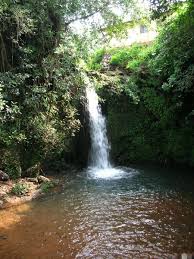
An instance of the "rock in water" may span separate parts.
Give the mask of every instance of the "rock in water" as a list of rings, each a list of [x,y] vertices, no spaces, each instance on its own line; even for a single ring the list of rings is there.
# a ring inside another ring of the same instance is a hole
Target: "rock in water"
[[[1,170],[0,171],[0,181],[8,181],[9,179],[9,175],[4,172]]]

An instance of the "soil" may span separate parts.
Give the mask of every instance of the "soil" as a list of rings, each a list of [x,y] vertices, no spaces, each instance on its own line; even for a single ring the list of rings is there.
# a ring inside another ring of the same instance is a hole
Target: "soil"
[[[35,177],[34,179],[30,178],[21,178],[23,179],[15,180],[10,180],[5,182],[1,181],[0,182],[0,209],[4,209],[13,206],[21,204],[32,200],[41,196],[45,195],[41,188],[41,183],[38,183],[38,181]],[[16,195],[14,195],[11,191],[13,187],[16,183],[19,184],[23,184],[27,185],[29,191],[25,194],[20,196]],[[60,186],[60,179],[59,179],[54,176],[48,178],[54,182],[55,182],[55,187],[50,189],[49,188],[49,193],[51,192],[55,192]]]

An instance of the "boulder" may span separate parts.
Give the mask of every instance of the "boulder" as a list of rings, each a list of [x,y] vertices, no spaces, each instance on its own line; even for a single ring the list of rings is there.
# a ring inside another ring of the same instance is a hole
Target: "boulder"
[[[31,178],[35,178],[36,177],[42,172],[40,163],[38,163],[32,166],[26,170],[24,175],[27,177]]]
[[[9,179],[9,175],[4,172],[1,170],[0,171],[0,181],[8,181]]]
[[[39,182],[37,178],[27,178],[25,179],[29,182],[38,183]]]
[[[44,176],[41,175],[37,177],[39,183],[44,183],[52,181],[48,178]]]

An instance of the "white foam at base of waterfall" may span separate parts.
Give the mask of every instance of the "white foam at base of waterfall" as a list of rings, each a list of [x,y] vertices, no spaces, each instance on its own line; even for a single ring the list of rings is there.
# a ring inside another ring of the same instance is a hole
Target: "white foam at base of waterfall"
[[[87,171],[89,173],[89,177],[97,179],[118,179],[126,177],[124,176],[128,177],[128,173],[125,171],[121,169],[111,167],[109,168],[101,169],[93,167],[89,167]]]

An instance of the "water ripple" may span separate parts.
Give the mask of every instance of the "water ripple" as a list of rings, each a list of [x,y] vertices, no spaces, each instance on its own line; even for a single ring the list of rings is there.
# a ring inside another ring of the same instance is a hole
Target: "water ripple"
[[[172,178],[175,187],[174,189],[170,179],[166,180],[165,175],[155,174],[129,169],[122,169],[118,172],[119,177],[98,178],[88,172],[84,172],[65,185],[65,183],[63,193],[34,202],[32,209],[23,212],[12,209],[6,212],[0,214],[4,224],[0,229],[1,233],[7,237],[6,240],[0,240],[0,258],[101,258],[170,258],[184,252],[192,253],[194,249],[194,224],[193,220],[194,210],[194,197],[192,187],[192,181],[184,179],[179,185],[176,181],[177,177]],[[9,221],[11,216],[20,223],[14,223],[10,228],[5,228]],[[187,186],[188,193],[183,190]]]

